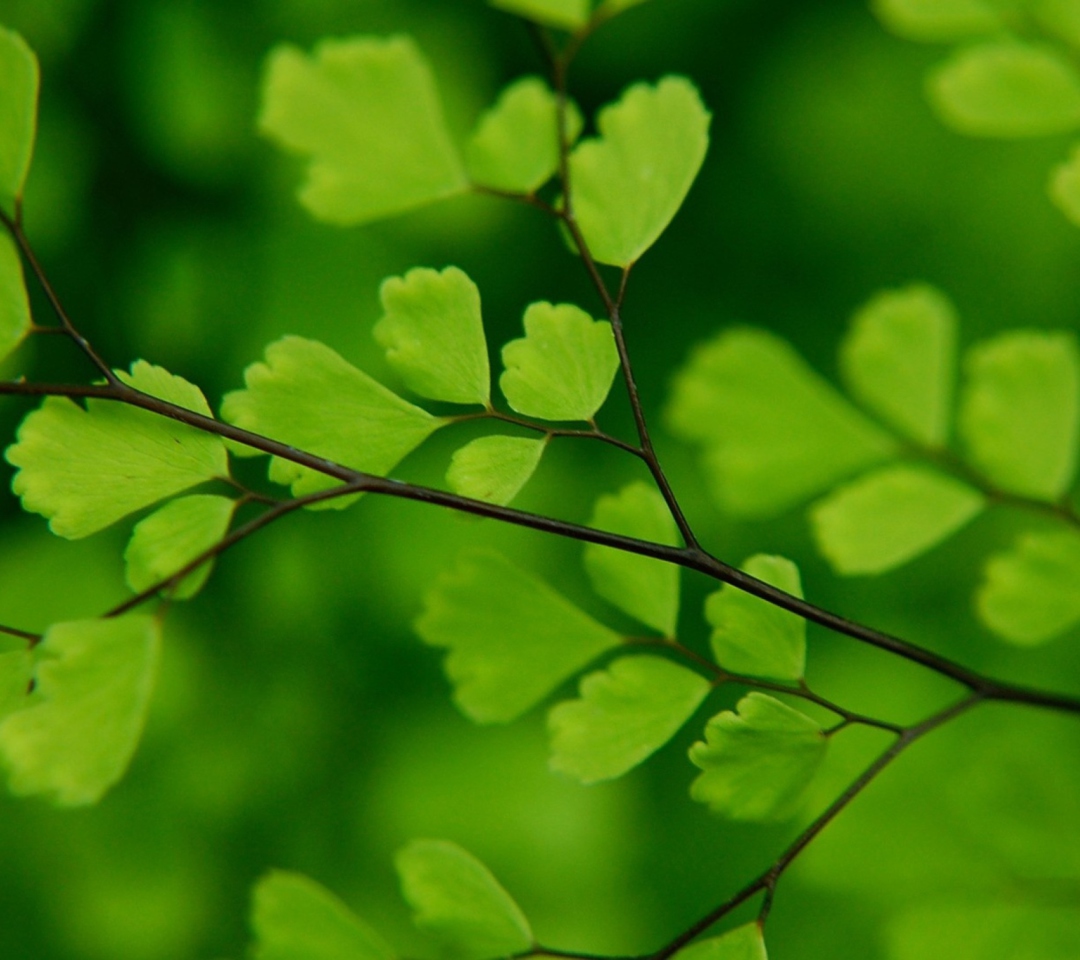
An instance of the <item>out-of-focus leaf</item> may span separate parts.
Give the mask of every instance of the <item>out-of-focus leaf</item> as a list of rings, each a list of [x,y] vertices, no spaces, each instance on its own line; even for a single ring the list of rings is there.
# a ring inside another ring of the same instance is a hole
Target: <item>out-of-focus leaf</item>
[[[14,650],[0,654],[0,720],[16,710],[26,705],[29,689],[33,674],[33,658],[29,650]]]
[[[1067,161],[1057,166],[1052,172],[1048,187],[1049,194],[1052,200],[1074,225],[1080,226],[1080,146],[1074,146]]]
[[[537,468],[546,446],[546,440],[503,436],[490,436],[476,439],[455,451],[446,475],[449,486],[455,492],[468,497],[502,505],[509,504],[531,477]]]
[[[637,6],[646,1],[644,0],[603,0],[598,9],[600,14],[606,17],[614,16],[627,10]]]
[[[39,87],[39,72],[37,60],[33,52],[18,33],[0,26],[0,204],[11,213],[15,201],[21,197],[32,157],[37,123],[37,106]]]
[[[1002,14],[998,6],[986,0],[872,0],[871,9],[886,27],[898,35],[915,41],[934,42],[952,41],[996,32],[1002,28]]]
[[[550,26],[569,31],[575,31],[586,25],[590,17],[590,0],[488,0],[492,6],[544,25]]]
[[[1075,47],[1080,47],[1080,6],[1073,0],[1037,0],[1034,11],[1035,17],[1043,28]]]
[[[6,230],[0,230],[0,362],[12,353],[28,333],[31,325],[31,312],[20,259],[14,242]]]
[[[761,925],[757,922],[752,922],[729,931],[721,936],[698,941],[679,951],[675,956],[679,960],[768,960]]]

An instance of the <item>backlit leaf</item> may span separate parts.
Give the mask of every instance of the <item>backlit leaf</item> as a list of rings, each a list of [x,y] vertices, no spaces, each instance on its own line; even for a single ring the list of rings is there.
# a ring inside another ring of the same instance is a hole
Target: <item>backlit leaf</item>
[[[528,922],[521,910],[484,864],[458,845],[444,840],[414,840],[396,854],[395,864],[401,880],[404,898],[413,908],[415,925],[436,937],[448,956],[469,960],[507,956],[530,949],[534,941]]]
[[[0,362],[12,353],[28,333],[31,325],[31,312],[20,259],[14,242],[6,230],[0,230]]]
[[[457,267],[449,267],[441,272],[425,268],[414,268],[402,277],[391,277],[383,282],[380,292],[384,315],[374,327],[374,337],[386,351],[387,358],[409,387],[422,397],[457,403],[487,405],[490,394],[490,371],[478,289],[468,276]]]
[[[28,693],[33,673],[33,657],[29,650],[14,650],[0,654],[0,720],[28,703]]]
[[[693,85],[683,77],[664,77],[656,86],[640,83],[629,88],[617,103],[603,108],[596,119],[600,137],[581,142],[570,156],[570,176],[573,189],[573,208],[582,233],[593,257],[602,263],[625,267],[633,263],[656,241],[680,208],[703,162],[707,147],[710,116]]]
[[[0,26],[0,205],[11,214],[15,198],[21,198],[33,151],[37,121],[37,106],[39,87],[39,72],[37,60],[33,52],[18,33]]]
[[[588,544],[584,552],[585,567],[596,592],[622,610],[668,637],[675,636],[679,607],[679,568],[675,565],[599,545]],[[666,503],[657,490],[642,482],[637,482],[622,489],[618,494],[600,496],[589,523],[591,527],[665,545],[675,545],[678,541],[677,528]]]
[[[128,514],[208,480],[228,476],[227,452],[220,438],[153,413],[113,401],[87,399],[85,409],[65,397],[48,397],[40,408],[25,417],[18,431],[17,443],[7,448],[6,459],[19,469],[11,484],[26,510],[48,517],[53,533],[73,540],[95,533]],[[136,361],[130,375],[118,370],[121,379],[139,390],[209,417],[211,412],[199,388],[143,361]]]
[[[548,726],[551,734],[552,768],[588,783],[619,777],[640,763],[662,746],[682,727],[708,694],[711,684],[695,672],[656,656],[638,655],[618,658],[607,669],[585,675],[580,684],[580,698],[558,704],[550,710]]]
[[[476,439],[454,452],[447,474],[447,482],[453,491],[464,496],[502,505],[510,503],[536,470],[546,446],[546,439],[537,439],[502,436],[490,436]]]
[[[846,575],[882,573],[915,558],[943,541],[977,516],[987,506],[984,495],[963,482],[923,466],[903,464],[882,468],[841,487],[813,506],[810,515],[817,546],[838,573]]]
[[[725,669],[737,674],[795,680],[802,678],[805,667],[806,623],[803,618],[727,584],[706,599],[705,615],[713,630],[711,642],[716,660]],[[799,598],[803,596],[799,568],[791,561],[779,556],[759,554],[748,558],[741,567],[746,573]]]
[[[320,41],[311,57],[292,45],[278,46],[270,55],[265,76],[259,131],[291,151],[309,158],[307,178],[299,193],[300,201],[318,219],[341,225],[358,224],[404,212],[467,189],[463,167],[447,132],[430,67],[411,39],[403,36],[383,38],[361,36]]]
[[[1051,34],[1055,35],[1074,47],[1080,46],[1080,8],[1074,0],[1038,0],[1033,11],[1040,26]]]
[[[61,805],[70,806],[94,803],[125,773],[141,733],[156,673],[160,647],[159,625],[151,616],[129,616],[121,618],[66,622],[52,626],[35,652],[35,690],[24,708],[8,715],[0,724],[0,753],[8,769],[10,790],[17,795],[45,794]]]
[[[254,960],[393,960],[394,954],[378,935],[359,919],[336,897],[316,882],[299,874],[282,871],[271,871],[254,887],[251,921],[255,939],[252,951]]]
[[[965,360],[966,383],[962,392],[959,427],[972,464],[997,486],[1012,493],[1054,501],[1068,489],[1075,474],[1080,411],[1080,356],[1072,333],[1019,330],[1006,333],[971,349]]]
[[[590,0],[489,0],[490,5],[541,24],[571,31],[578,30],[588,23],[590,15]]]
[[[696,348],[687,366],[678,374],[666,415],[671,428],[679,437],[703,444],[705,469],[717,502],[730,513],[750,518],[774,515],[849,476],[897,455],[897,443],[854,408],[798,356],[786,342],[763,330],[735,328]]]
[[[444,667],[454,687],[454,699],[463,712],[476,722],[486,723],[511,721],[544,698],[557,686],[603,652],[621,643],[620,636],[597,622],[539,580],[513,566],[499,554],[489,551],[475,551],[463,555],[454,569],[441,575],[425,599],[425,609],[415,626],[426,644],[449,648]]]
[[[998,6],[988,0],[872,0],[871,9],[887,28],[898,35],[911,40],[930,42],[952,41],[995,32],[1002,27],[1002,16]]]
[[[606,399],[619,366],[619,360],[610,324],[606,321],[594,320],[575,305],[539,302],[528,305],[523,320],[526,337],[508,342],[502,349],[502,358],[506,369],[500,379],[500,386],[510,406],[520,414],[550,421],[589,421]]]
[[[736,707],[738,712],[724,711],[710,720],[705,728],[706,742],[697,742],[690,750],[690,760],[704,771],[691,785],[691,798],[708,805],[713,812],[736,820],[761,821],[785,818],[796,811],[806,788],[824,757],[828,741],[818,724],[800,712],[767,695],[754,691],[743,698]]]
[[[1048,188],[1051,199],[1074,225],[1080,226],[1080,146],[1074,146],[1067,161],[1057,166],[1052,172]]]
[[[941,447],[947,439],[953,395],[957,319],[953,307],[944,295],[930,286],[919,284],[880,293],[856,313],[851,330],[840,348],[841,370],[852,394],[906,436],[929,447]]]
[[[761,925],[757,922],[752,922],[736,928],[720,936],[696,942],[678,952],[675,956],[678,960],[768,960]]]
[[[1066,57],[1052,48],[1008,40],[994,40],[960,50],[929,76],[928,89],[931,101],[943,122],[962,133],[975,136],[1011,138],[1041,136],[1065,133],[1080,127],[1080,74]]]

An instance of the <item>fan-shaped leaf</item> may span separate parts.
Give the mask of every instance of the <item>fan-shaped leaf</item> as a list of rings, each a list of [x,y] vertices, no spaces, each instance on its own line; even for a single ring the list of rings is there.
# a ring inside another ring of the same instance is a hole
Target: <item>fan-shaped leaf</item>
[[[871,6],[875,14],[887,28],[898,35],[911,40],[930,42],[952,41],[997,32],[1002,26],[1002,15],[998,6],[986,0],[872,0]]]
[[[259,122],[260,131],[286,148],[310,158],[307,180],[298,194],[302,203],[318,219],[341,225],[354,225],[407,211],[466,190],[467,181],[458,156],[447,131],[429,65],[410,38],[400,36],[388,38],[362,37],[322,40],[310,57],[292,45],[279,46],[269,55]]]
[[[590,16],[590,0],[488,0],[492,6],[541,24],[571,31],[578,30],[588,23]]]
[[[796,680],[803,677],[805,666],[806,626],[804,619],[730,585],[724,585],[706,600],[705,617],[713,627],[711,642],[717,662],[727,670],[738,674]],[[798,566],[783,557],[759,554],[748,558],[741,567],[746,573],[799,598],[803,596]]]
[[[484,864],[458,845],[444,840],[413,840],[396,855],[395,864],[401,880],[404,897],[413,909],[416,926],[436,937],[449,956],[470,960],[507,956],[525,951],[533,945],[533,936],[527,920],[519,907]]]
[[[1057,166],[1052,173],[1048,188],[1051,199],[1074,225],[1080,226],[1080,146],[1074,146],[1067,161]]]
[[[704,771],[691,785],[691,798],[708,805],[713,812],[739,820],[760,821],[784,818],[795,812],[806,788],[824,757],[828,741],[818,724],[798,711],[765,694],[751,692],[738,703],[736,712],[724,711],[710,720],[705,728],[706,742],[697,742],[690,750],[690,760]]]
[[[1,231],[0,236],[0,362],[12,353],[28,333],[31,325],[31,313],[20,258],[14,243],[7,231]]]
[[[27,705],[30,685],[33,675],[33,658],[29,650],[14,650],[0,654],[0,720],[14,711]]]
[[[452,490],[464,496],[502,505],[509,504],[537,469],[546,445],[547,440],[501,436],[490,436],[476,439],[454,452],[447,474],[447,481]]]
[[[680,960],[768,960],[761,925],[757,922],[751,922],[730,931],[721,936],[699,941],[679,951],[675,956]]]
[[[23,508],[49,518],[52,532],[72,540],[98,532],[126,515],[203,482],[228,475],[227,450],[218,437],[155,414],[114,401],[88,399],[85,410],[67,398],[49,397],[38,410],[25,417],[17,435],[18,442],[7,449],[5,458],[18,469],[11,487],[22,500]],[[199,388],[143,361],[135,362],[130,375],[118,370],[118,376],[136,389],[207,416],[212,414]]]
[[[522,714],[601,653],[622,642],[617,634],[592,619],[542,582],[515,567],[496,552],[478,551],[464,554],[455,569],[440,576],[426,598],[424,612],[415,625],[418,633],[427,644],[450,649],[444,667],[455,689],[454,699],[465,714],[478,723],[506,722]]]
[[[637,84],[629,88],[617,103],[601,109],[597,119],[600,137],[581,142],[569,157],[575,216],[593,258],[602,263],[625,267],[635,262],[654,243],[678,211],[701,167],[708,145],[709,115],[692,83],[681,77],[664,77],[657,85]]]
[[[386,350],[387,358],[410,388],[422,397],[457,403],[487,405],[490,397],[490,371],[478,289],[468,276],[457,267],[449,267],[441,272],[424,268],[411,269],[404,277],[391,277],[383,282],[380,292],[384,315],[374,328],[375,339]]]
[[[24,708],[8,715],[0,725],[0,754],[8,767],[10,789],[17,794],[46,794],[65,807],[93,803],[124,774],[138,742],[154,682],[159,655],[160,637],[158,624],[152,617],[130,616],[122,618],[66,622],[52,626],[35,652],[35,690]]]
[[[36,56],[19,34],[0,26],[0,205],[12,212],[14,200],[21,197],[31,160],[36,132],[39,83],[39,71]]]
[[[609,394],[619,360],[610,324],[606,321],[593,320],[583,311],[572,304],[532,303],[526,310],[523,320],[526,337],[508,342],[503,348],[502,357],[506,369],[500,379],[500,386],[510,406],[520,414],[550,421],[590,421]]]
[[[553,768],[588,783],[619,777],[643,761],[667,742],[696,710],[710,690],[710,683],[695,672],[655,656],[641,655],[618,658],[607,669],[586,675],[580,683],[580,698],[556,704],[549,714]]]

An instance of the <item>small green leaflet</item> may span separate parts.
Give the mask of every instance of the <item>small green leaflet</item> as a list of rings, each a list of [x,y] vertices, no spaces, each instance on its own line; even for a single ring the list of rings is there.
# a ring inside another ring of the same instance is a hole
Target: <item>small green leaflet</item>
[[[501,352],[505,370],[500,379],[500,386],[510,406],[523,415],[550,421],[590,421],[606,399],[619,366],[619,359],[610,323],[593,319],[575,305],[538,302],[527,306],[523,320],[526,337],[506,343]]]
[[[0,654],[0,720],[28,703],[28,693],[33,674],[33,655],[27,650],[14,650]]]
[[[228,476],[228,457],[220,438],[153,413],[113,401],[87,399],[86,410],[67,398],[47,397],[42,406],[22,420],[15,443],[5,451],[8,462],[19,468],[11,485],[26,510],[47,516],[54,534],[75,540],[99,531],[128,514],[208,480]],[[135,361],[130,375],[118,370],[118,375],[130,386],[208,417],[212,414],[199,388],[144,361]]]
[[[378,935],[362,922],[336,897],[316,882],[300,874],[282,871],[272,871],[260,880],[253,891],[251,924],[255,937],[252,953],[254,960],[393,960],[394,954]]]
[[[255,362],[245,370],[246,389],[226,394],[222,408],[223,417],[231,423],[359,471],[384,475],[445,422],[400,398],[321,343],[289,335],[265,348],[265,362]],[[334,487],[339,481],[291,462],[273,458],[270,475],[275,482],[291,484],[294,497]],[[327,505],[345,506],[350,498],[338,498]]]
[[[906,288],[881,292],[855,314],[851,330],[840,347],[840,368],[851,394],[906,436],[928,447],[942,447],[947,440],[953,395],[957,318],[951,303],[939,290],[919,283]]]
[[[545,82],[537,77],[523,77],[504,89],[495,105],[480,118],[466,148],[466,163],[471,181],[484,187],[515,193],[532,194],[557,172],[559,160],[559,141],[556,96]],[[567,102],[566,135],[568,143],[573,143],[581,133],[583,119],[573,103]]]
[[[228,529],[236,504],[234,499],[213,495],[193,495],[173,500],[137,524],[124,554],[127,583],[137,593],[146,590],[165,580],[222,539]],[[189,599],[202,588],[212,570],[212,561],[187,575],[176,587],[165,591],[171,599]]]
[[[959,132],[974,136],[1012,138],[1043,136],[1069,132],[1080,127],[1080,75],[1066,56],[1051,47],[1010,40],[993,40],[959,50],[928,77],[929,96],[942,121]]]
[[[10,355],[22,341],[29,331],[31,324],[31,312],[20,258],[14,242],[6,230],[0,230],[0,362]]]
[[[425,599],[425,608],[415,627],[425,644],[449,648],[444,668],[455,689],[454,700],[466,715],[478,723],[506,722],[515,719],[550,693],[558,685],[605,651],[621,644],[620,636],[598,623],[539,580],[511,565],[504,557],[491,551],[477,551],[464,554],[454,569],[441,575]]]
[[[982,621],[997,634],[1014,643],[1027,646],[1047,641],[1080,621],[1080,535],[1071,530],[1024,534],[1012,550],[992,556],[986,564],[983,582],[976,595],[976,607]]]
[[[160,629],[153,617],[129,616],[121,618],[67,622],[52,626],[36,649],[35,690],[24,708],[8,715],[0,724],[0,753],[8,769],[10,790],[17,795],[45,794],[64,807],[94,803],[122,776],[131,759],[141,733],[156,674],[160,648]]]
[[[491,6],[517,15],[541,24],[569,31],[575,31],[585,26],[590,20],[590,0],[489,0]]]
[[[696,348],[687,366],[678,374],[667,410],[667,421],[676,436],[701,443],[705,449],[705,465],[716,500],[725,510],[743,517],[773,516],[853,474],[896,456],[897,442],[859,413],[799,357],[785,341],[763,330],[733,329]]]
[[[18,33],[0,26],[0,203],[9,213],[13,212],[14,202],[21,197],[32,157],[37,123],[37,105],[39,89],[39,70],[36,56]]]
[[[721,936],[696,942],[678,952],[675,956],[678,960],[768,960],[761,925],[757,922],[752,922],[729,931]]]
[[[320,41],[310,57],[293,45],[278,46],[269,56],[264,82],[262,107],[258,122],[260,131],[287,149],[310,158],[306,181],[299,193],[300,201],[318,219],[341,225],[354,225],[405,212],[466,190],[467,182],[462,165],[447,131],[430,67],[411,39],[403,36],[384,38],[361,36]]]
[[[961,40],[968,37],[994,33],[1002,27],[1002,16],[996,5],[985,0],[872,0],[871,6],[875,14],[887,28],[898,35],[910,40],[930,42]]]
[[[986,497],[965,483],[921,465],[900,464],[875,471],[837,489],[812,507],[810,517],[818,548],[838,573],[850,575],[883,573],[909,561],[937,545],[969,522],[986,507]]]
[[[1080,226],[1080,146],[1074,146],[1067,161],[1057,166],[1052,173],[1048,187],[1049,196],[1055,204],[1075,226]]]
[[[456,267],[448,267],[441,272],[425,268],[414,268],[403,277],[391,277],[383,282],[380,292],[384,315],[374,327],[375,340],[386,350],[387,359],[400,374],[408,387],[422,397],[456,403],[488,405],[490,395],[490,371],[478,288],[465,273]]]
[[[763,821],[786,818],[796,811],[806,788],[823,759],[827,748],[827,739],[818,724],[800,712],[767,695],[754,691],[743,698],[737,706],[738,713],[724,711],[710,720],[705,728],[706,742],[698,742],[690,749],[690,760],[704,771],[691,785],[691,798],[708,805],[713,812],[736,820]]]
[[[792,680],[802,679],[805,668],[806,624],[803,618],[726,584],[706,599],[705,617],[713,628],[711,642],[716,660],[725,669],[737,674]],[[759,554],[747,559],[742,566],[744,572],[799,598],[803,597],[800,574],[797,565],[783,557]]]
[[[490,436],[476,439],[454,452],[446,477],[449,487],[460,495],[501,505],[509,504],[537,469],[548,440],[502,436]]]
[[[413,909],[415,925],[436,938],[448,956],[462,960],[483,960],[490,957],[504,957],[525,951],[534,945],[534,938],[527,920],[518,906],[484,864],[458,845],[445,840],[414,840],[397,853],[394,861],[401,880],[404,898]]]
[[[575,217],[592,255],[598,262],[626,268],[635,262],[658,238],[679,210],[702,164],[707,148],[710,117],[693,85],[683,77],[668,76],[654,86],[640,83],[629,88],[617,103],[603,108],[596,119],[601,136],[581,142],[569,158]]]
[[[551,767],[586,783],[616,778],[638,765],[668,741],[685,723],[709,693],[710,683],[695,672],[656,656],[637,655],[617,658],[607,669],[585,675],[580,684],[580,698],[559,703],[548,713],[552,752]]]
[[[959,430],[969,452],[970,462],[994,484],[1007,492],[1054,501],[1068,489],[1075,475],[1080,414],[1080,360],[1075,339],[1071,333],[1018,330],[1006,333],[970,349],[965,361],[966,382],[960,399]]]

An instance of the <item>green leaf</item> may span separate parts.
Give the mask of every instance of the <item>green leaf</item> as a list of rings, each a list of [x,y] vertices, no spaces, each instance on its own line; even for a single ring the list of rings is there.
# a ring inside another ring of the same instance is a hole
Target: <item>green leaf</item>
[[[678,952],[675,956],[678,960],[768,960],[761,925],[755,921],[736,928],[720,936],[696,942]]]
[[[468,182],[445,125],[430,67],[411,39],[403,36],[381,38],[360,36],[320,41],[311,57],[291,45],[278,46],[269,56],[258,123],[261,132],[289,150],[310,158],[306,181],[299,193],[300,202],[318,219],[341,225],[353,225],[399,214],[464,191]]]
[[[20,258],[13,240],[6,231],[0,229],[0,361],[9,356],[24,339],[31,327],[31,312]]]
[[[590,0],[488,0],[492,6],[544,25],[550,26],[569,31],[575,31],[585,26],[590,20]]]
[[[252,953],[255,960],[393,960],[394,954],[378,935],[362,922],[336,897],[316,882],[300,874],[282,871],[272,871],[262,878],[254,888],[251,921],[255,937]]]
[[[390,277],[383,282],[380,292],[384,315],[374,327],[374,338],[386,350],[387,358],[409,387],[422,397],[456,403],[488,405],[490,395],[490,371],[478,289],[469,277],[457,267],[449,267],[440,272],[424,268],[414,268],[403,277]]]
[[[983,582],[976,593],[976,606],[979,616],[988,627],[1003,638],[1020,645],[1036,645],[1049,640],[1080,621],[1080,535],[1072,531],[1061,531],[1024,534],[1011,550],[993,555],[986,564]]]
[[[222,405],[223,418],[231,423],[356,470],[381,475],[388,473],[400,460],[446,422],[405,401],[349,363],[325,344],[289,335],[265,348],[266,362],[255,362],[245,370],[246,389],[227,394]],[[291,484],[294,497],[338,486],[340,482],[313,470],[273,457],[270,476],[274,482]],[[326,504],[341,507],[356,498],[339,498]]]
[[[696,348],[687,367],[678,374],[666,415],[671,429],[683,439],[700,442],[705,448],[705,467],[716,499],[723,509],[746,518],[772,516],[853,474],[897,455],[897,442],[859,413],[799,357],[786,342],[763,330],[735,328]]]
[[[1074,225],[1080,226],[1080,145],[1074,146],[1067,161],[1059,165],[1053,170],[1048,186],[1050,198]]]
[[[695,743],[690,750],[690,760],[704,771],[691,785],[691,798],[708,805],[713,812],[736,820],[763,821],[786,818],[796,811],[806,788],[823,759],[827,748],[827,739],[818,724],[800,712],[767,695],[754,691],[743,698],[736,707],[738,712],[724,711],[710,720],[705,728],[706,742]]]
[[[87,399],[85,410],[67,398],[48,397],[40,408],[25,417],[18,431],[17,442],[6,450],[7,461],[18,468],[11,489],[22,499],[23,508],[49,518],[52,532],[72,540],[95,533],[128,514],[208,480],[229,476],[227,453],[220,438],[153,413],[114,401]],[[212,414],[199,388],[144,361],[136,361],[130,375],[118,370],[118,376],[132,387],[209,417]]]
[[[713,628],[711,643],[717,662],[727,670],[739,674],[795,680],[803,678],[805,667],[806,623],[803,618],[726,584],[706,599],[705,617]],[[741,567],[746,573],[799,598],[803,597],[800,574],[797,565],[781,556],[758,554],[747,559]]]
[[[32,156],[36,132],[39,85],[39,70],[37,60],[33,52],[18,33],[0,26],[0,202],[11,214],[16,200],[21,198]]]
[[[501,505],[509,504],[537,469],[547,443],[546,439],[536,439],[501,436],[477,438],[454,452],[447,474],[447,481],[452,491],[467,497]]]
[[[909,561],[934,547],[976,517],[986,506],[985,496],[965,483],[923,466],[902,464],[872,472],[840,488],[813,506],[810,513],[814,535],[819,549],[838,573],[845,575],[882,573]]]
[[[928,447],[942,447],[947,440],[953,395],[957,319],[951,303],[939,290],[921,283],[879,293],[855,314],[851,330],[840,347],[841,371],[852,394],[904,435]]]
[[[606,17],[612,17],[627,10],[637,6],[646,1],[644,0],[603,0],[598,9],[598,13]]]
[[[471,180],[475,183],[493,189],[517,193],[532,194],[557,172],[559,161],[559,144],[556,96],[544,81],[537,77],[523,77],[504,89],[495,105],[481,117],[466,147],[466,163]],[[568,101],[566,117],[568,143],[574,142],[580,134],[584,122],[576,107]]]
[[[236,504],[233,499],[212,495],[193,495],[173,500],[137,524],[124,554],[127,581],[132,590],[139,593],[165,580],[222,539],[228,529]],[[189,599],[200,590],[210,575],[212,560],[186,576],[179,584],[164,592],[172,599]]]
[[[575,305],[538,302],[527,306],[523,320],[526,337],[508,342],[502,349],[502,359],[506,369],[500,379],[500,386],[510,406],[520,414],[550,421],[590,421],[606,399],[619,366],[619,359],[610,323],[593,319]]]
[[[469,960],[508,956],[528,950],[534,943],[532,931],[522,911],[484,864],[458,845],[443,840],[414,840],[396,854],[395,864],[401,880],[404,898],[412,908],[416,925],[436,938],[449,956]]]
[[[627,268],[654,244],[680,208],[702,164],[707,148],[710,117],[693,85],[683,77],[668,76],[654,86],[640,83],[629,88],[617,103],[603,108],[597,118],[600,137],[581,142],[570,156],[570,177],[573,188],[573,206],[576,219],[593,258],[601,263]]]
[[[929,96],[942,121],[961,133],[974,136],[1009,138],[1034,137],[1065,133],[1080,127],[1080,75],[1068,59],[1053,48],[1007,40],[996,40],[959,50],[928,77]]]
[[[425,609],[415,626],[424,643],[449,649],[444,668],[455,689],[454,700],[466,715],[478,723],[506,722],[515,719],[550,693],[558,685],[605,651],[622,643],[620,636],[598,623],[545,584],[512,565],[499,554],[489,551],[474,551],[461,556],[456,568],[441,575],[425,599]]]
[[[154,617],[130,616],[122,618],[66,622],[52,626],[36,649],[35,690],[24,708],[9,715],[0,724],[0,754],[8,768],[10,790],[17,795],[46,794],[63,806],[93,804],[123,775],[136,748],[154,683],[160,651],[160,629]]]
[[[906,39],[927,42],[948,42],[996,32],[1003,26],[1001,12],[996,5],[986,0],[872,0],[871,6],[874,13],[887,29]]]
[[[595,591],[615,606],[668,637],[675,636],[679,607],[679,570],[677,566],[600,545],[588,544],[584,552],[585,567]],[[675,545],[678,541],[677,529],[666,502],[654,488],[643,482],[636,482],[622,489],[618,494],[602,496],[598,499],[589,525],[595,528],[665,545]]]
[[[28,693],[33,674],[34,659],[29,650],[14,650],[0,654],[0,720],[27,704]]]
[[[619,777],[643,761],[668,741],[685,723],[709,693],[711,684],[695,672],[655,656],[639,655],[618,658],[607,669],[588,674],[580,681],[580,699],[559,703],[548,713],[552,752],[551,767],[586,784]]]
[[[1074,0],[1038,0],[1033,13],[1042,28],[1074,47],[1080,46],[1080,8]]]
[[[965,360],[966,383],[961,398],[959,429],[968,449],[970,462],[998,487],[1009,492],[1046,500],[1057,500],[1069,487],[1075,474],[1080,413],[1080,362],[1075,339],[1071,333],[1020,330],[1006,333],[971,349]]]

